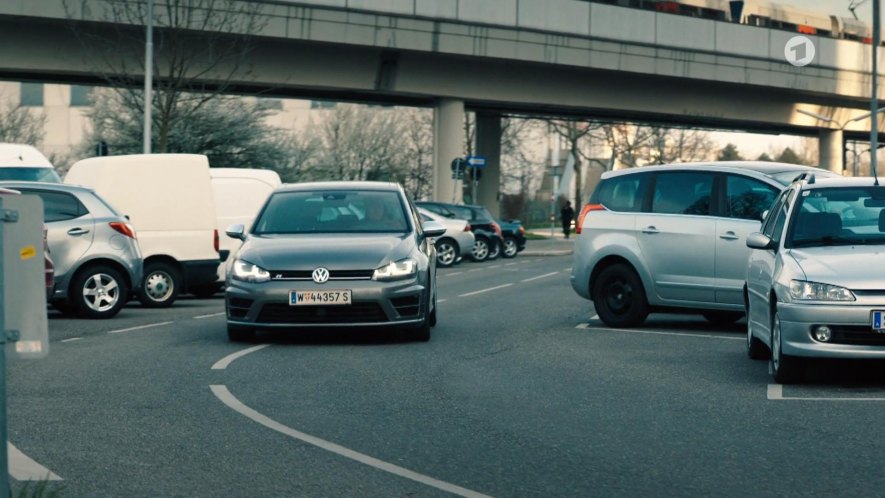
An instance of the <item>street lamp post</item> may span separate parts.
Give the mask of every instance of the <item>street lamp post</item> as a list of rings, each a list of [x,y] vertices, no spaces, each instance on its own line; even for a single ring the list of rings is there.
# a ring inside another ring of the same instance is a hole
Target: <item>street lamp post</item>
[[[552,178],[551,197],[551,213],[550,217],[551,227],[551,240],[555,237],[556,203],[557,194],[559,189],[559,179],[564,169],[562,165],[550,165],[550,173]]]
[[[152,121],[152,97],[153,51],[153,16],[154,0],[147,0],[147,20],[146,33],[145,56],[144,95],[144,120],[143,151],[146,155],[151,153]]]
[[[878,103],[877,99],[878,85],[878,47],[880,43],[880,0],[873,0],[873,33],[872,56],[871,101],[870,107],[871,111],[871,136],[870,140],[871,158],[871,171],[878,185],[877,170],[878,130]]]

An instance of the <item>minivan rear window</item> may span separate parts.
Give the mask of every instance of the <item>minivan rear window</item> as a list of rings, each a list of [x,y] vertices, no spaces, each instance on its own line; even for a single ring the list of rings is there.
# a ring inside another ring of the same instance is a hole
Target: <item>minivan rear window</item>
[[[630,174],[607,179],[601,183],[595,197],[594,203],[602,204],[611,211],[632,212],[641,212],[645,180],[649,176],[646,174]]]

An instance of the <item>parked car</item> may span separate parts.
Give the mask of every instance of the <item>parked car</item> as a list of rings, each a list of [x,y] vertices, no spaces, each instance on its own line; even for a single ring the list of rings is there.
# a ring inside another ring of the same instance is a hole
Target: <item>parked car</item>
[[[144,278],[137,296],[145,307],[167,307],[172,305],[179,294],[187,292],[200,292],[208,286],[216,285],[220,260],[219,234],[213,189],[207,156],[191,154],[140,154],[89,158],[74,163],[65,178],[65,183],[91,187],[129,218],[139,234],[139,242],[144,258]]]
[[[495,259],[501,254],[504,242],[500,226],[494,221],[494,217],[482,206],[459,205],[432,201],[417,201],[416,205],[450,218],[467,220],[470,224],[475,236],[475,243],[470,255],[474,261],[483,261],[489,259]]]
[[[505,258],[512,258],[517,256],[517,254],[525,249],[526,243],[525,229],[522,225],[520,220],[516,219],[508,219],[506,220],[497,220],[502,232],[504,243],[502,256]]]
[[[61,179],[48,159],[34,147],[26,144],[0,143],[0,181],[27,181],[60,183]]]
[[[217,222],[216,226],[219,231],[223,231],[229,226],[235,224],[251,225],[259,211],[271,193],[282,183],[278,174],[273,170],[242,168],[210,168],[209,172],[214,195]],[[221,289],[226,278],[224,262],[231,253],[235,253],[241,245],[241,241],[227,237],[221,237],[219,245],[221,262],[218,266],[218,279],[216,283],[190,287],[190,292],[199,297],[210,297]]]
[[[420,207],[416,210],[421,216],[423,222],[432,221],[438,222],[446,227],[446,233],[434,240],[437,254],[437,264],[441,267],[449,267],[460,261],[465,249],[469,252],[474,247],[475,237],[467,220],[448,218]]]
[[[228,228],[227,235],[244,241],[238,253],[230,259],[225,293],[229,339],[233,341],[252,340],[256,329],[275,329],[297,327],[364,327],[405,328],[413,339],[426,342],[437,319],[436,296],[436,253],[431,239],[445,234],[445,227],[433,221],[423,223],[402,188],[395,184],[375,182],[325,182],[282,186],[272,194],[249,231],[241,224]]]
[[[50,253],[47,236],[47,229],[44,222],[43,233],[44,263],[44,283],[46,291],[47,301],[48,302],[52,295],[54,287],[54,263],[51,258]],[[0,195],[21,195],[20,191],[4,188],[0,188]]]
[[[142,258],[134,229],[127,219],[90,188],[61,184],[30,182],[3,182],[2,186],[27,194],[37,195],[42,198],[49,250],[53,256],[55,283],[50,303],[58,309],[88,318],[110,318],[116,315],[126,303],[131,293],[137,289],[142,279]]]
[[[801,379],[808,358],[885,358],[885,269],[882,264],[885,245],[885,188],[870,178],[824,178],[811,174],[794,183],[779,196],[758,233],[751,234],[745,244],[752,249],[746,272],[747,352],[752,359],[762,359],[771,354],[771,371],[776,382],[791,383]]]
[[[642,325],[650,311],[671,311],[699,313],[712,322],[732,322],[742,318],[744,310],[744,284],[749,250],[744,243],[748,235],[759,230],[762,215],[771,205],[773,199],[801,172],[815,172],[820,176],[837,176],[826,171],[811,167],[765,162],[719,162],[647,167],[605,173],[578,218],[571,284],[579,295],[593,301],[596,313],[605,324],[614,327],[630,327]]]

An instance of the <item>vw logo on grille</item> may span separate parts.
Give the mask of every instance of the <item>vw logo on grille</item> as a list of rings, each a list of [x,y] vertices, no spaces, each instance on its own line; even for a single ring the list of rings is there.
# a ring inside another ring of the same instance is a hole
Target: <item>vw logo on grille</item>
[[[329,280],[330,272],[325,268],[321,267],[315,269],[312,273],[312,278],[314,282],[319,283],[324,283]]]

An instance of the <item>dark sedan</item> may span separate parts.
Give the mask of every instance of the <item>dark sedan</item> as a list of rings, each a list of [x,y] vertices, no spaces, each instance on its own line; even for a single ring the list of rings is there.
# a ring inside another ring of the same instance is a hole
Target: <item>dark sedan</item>
[[[475,242],[470,256],[476,261],[493,260],[501,255],[505,244],[501,228],[484,206],[452,204],[432,201],[418,201],[416,205],[447,217],[466,220],[470,223],[471,229],[475,235]]]
[[[436,323],[436,256],[432,238],[443,234],[446,228],[435,222],[422,223],[412,204],[398,185],[378,182],[325,182],[282,186],[271,195],[249,231],[242,225],[234,225],[227,230],[228,235],[245,241],[238,253],[229,259],[226,286],[226,307],[229,338],[234,341],[252,340],[257,329],[281,329],[297,327],[395,327],[407,330],[412,339],[429,341],[431,328]]]

